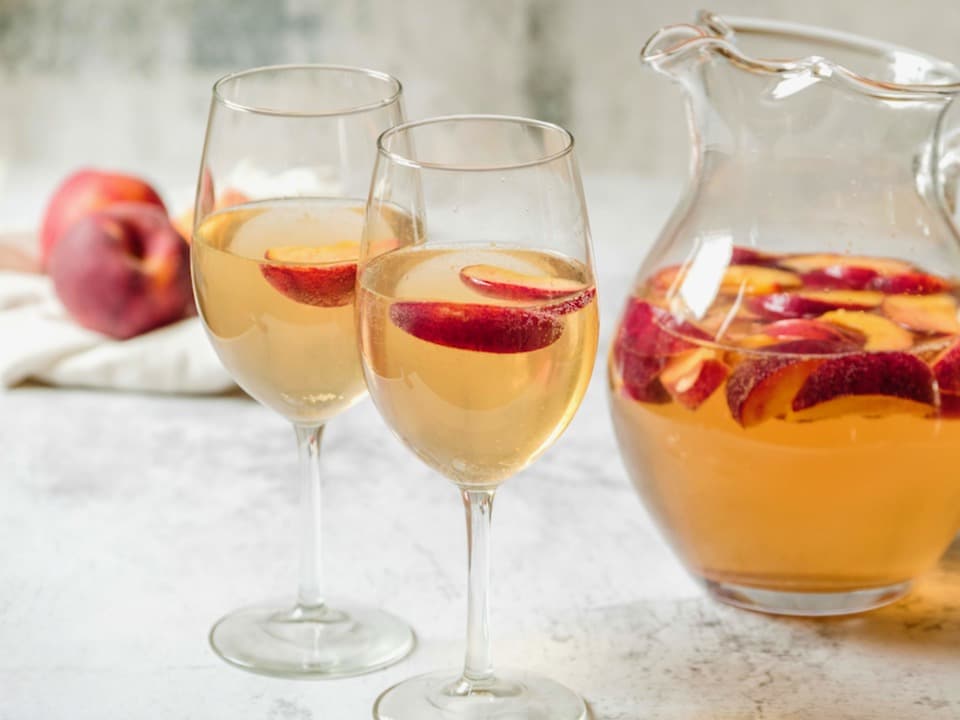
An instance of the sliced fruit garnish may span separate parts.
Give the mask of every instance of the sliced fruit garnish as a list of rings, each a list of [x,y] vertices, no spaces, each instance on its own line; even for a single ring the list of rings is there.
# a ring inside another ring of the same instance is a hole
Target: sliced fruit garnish
[[[356,262],[359,254],[360,247],[358,242],[350,241],[343,241],[320,246],[281,246],[268,249],[265,254],[265,259],[288,263],[313,265],[349,261]]]
[[[831,341],[841,344],[848,344],[853,348],[860,348],[865,344],[866,339],[862,332],[816,320],[808,319],[783,319],[764,326],[763,333],[772,338],[778,338],[782,340],[795,339],[805,339]]]
[[[891,294],[902,294],[925,295],[942,292],[951,288],[951,283],[942,277],[919,272],[909,272],[890,276],[883,276],[875,278],[871,284],[872,289]]]
[[[744,427],[750,427],[772,418],[785,416],[790,410],[795,394],[818,365],[825,362],[825,358],[816,356],[829,354],[835,351],[833,344],[814,340],[799,340],[770,346],[778,355],[744,360],[735,367],[727,382],[726,391],[727,403],[733,418]]]
[[[558,316],[577,311],[590,304],[596,296],[596,288],[592,286],[581,291],[576,295],[563,301],[542,307],[541,311]]]
[[[343,242],[320,247],[288,246],[267,249],[265,256],[267,262],[261,263],[260,270],[265,279],[277,290],[296,302],[321,307],[340,307],[353,302],[357,268],[356,260],[360,245],[355,242]]]
[[[587,289],[584,283],[564,278],[526,274],[488,264],[477,264],[461,268],[459,275],[463,282],[481,294],[497,298],[523,300],[551,299],[571,295]]]
[[[757,265],[761,266],[774,264],[778,261],[778,256],[767,253],[748,247],[735,245],[732,250],[732,254],[730,264],[735,265]]]
[[[684,339],[685,336],[693,340],[709,340],[710,338],[698,328],[688,323],[678,320],[669,312],[637,298],[630,298],[618,336],[617,348],[643,356],[658,356],[672,355],[696,347],[694,343]]]
[[[835,310],[822,315],[817,319],[822,322],[827,322],[844,328],[862,333],[866,339],[864,349],[870,351],[892,351],[909,349],[913,344],[913,335],[908,331],[900,327],[883,316],[861,311]]]
[[[447,347],[491,353],[505,354],[529,352],[545,348],[560,338],[564,327],[556,315],[523,308],[481,304],[426,301],[399,301],[390,307],[390,320],[400,329],[421,340]]]
[[[889,258],[866,257],[837,254],[812,254],[794,256],[780,259],[778,264],[801,273],[837,266],[847,266],[870,269],[881,275],[894,275],[914,271],[913,265],[903,261]]]
[[[940,400],[940,416],[947,418],[960,418],[960,394],[956,394],[941,393]]]
[[[680,282],[685,274],[680,265],[671,265],[661,269],[654,274],[650,281],[653,288],[659,291],[666,291],[673,287]]]
[[[729,375],[730,371],[726,364],[722,361],[718,352],[710,349],[698,348],[676,356],[668,360],[659,377],[661,384],[676,401],[688,409],[694,410],[710,397]]]
[[[670,397],[659,379],[659,375],[667,360],[663,357],[643,356],[628,352],[620,352],[620,373],[623,383],[623,391],[635,401],[659,404],[669,402]]]
[[[860,290],[867,289],[873,280],[879,276],[875,269],[842,264],[828,266],[808,271],[801,275],[805,287],[815,288]]]
[[[891,320],[914,330],[924,332],[952,334],[960,333],[957,303],[954,297],[948,294],[938,294],[934,295],[891,295],[883,301],[882,310]]]
[[[810,375],[794,397],[791,407],[798,420],[812,420],[849,414],[870,415],[905,412],[921,414],[929,413],[936,402],[935,380],[931,369],[916,356],[901,352],[877,352],[849,354],[824,361]]]
[[[776,292],[782,290],[802,286],[800,275],[780,269],[750,265],[730,265],[724,272],[720,291],[730,294],[737,294],[756,295]]]
[[[884,299],[883,293],[863,291],[836,290],[832,291],[804,291],[788,293],[776,293],[749,298],[745,304],[750,310],[764,317],[788,319],[811,318],[833,310],[841,309],[852,310],[868,309],[878,306]]]
[[[935,358],[931,364],[931,368],[938,383],[941,393],[960,395],[960,339],[953,341],[948,347]]]

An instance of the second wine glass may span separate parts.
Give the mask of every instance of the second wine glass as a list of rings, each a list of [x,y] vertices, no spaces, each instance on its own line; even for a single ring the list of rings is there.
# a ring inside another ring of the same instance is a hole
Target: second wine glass
[[[192,251],[193,278],[199,311],[209,337],[224,365],[244,391],[294,424],[300,455],[302,495],[300,585],[296,601],[288,605],[252,607],[226,615],[211,631],[213,649],[227,661],[254,672],[293,677],[333,678],[354,675],[389,665],[405,656],[413,648],[413,633],[405,623],[382,611],[343,603],[329,604],[322,581],[319,450],[324,423],[360,400],[366,393],[355,339],[354,286],[365,202],[378,133],[402,120],[400,82],[386,74],[361,69],[329,66],[281,66],[255,69],[227,76],[215,84],[201,168]],[[398,214],[371,231],[379,248],[398,243],[409,231]]]
[[[358,307],[363,367],[371,396],[390,427],[419,457],[459,487],[467,516],[469,569],[467,651],[463,672],[441,672],[408,680],[388,690],[378,699],[374,715],[381,720],[437,720],[510,718],[518,720],[579,720],[585,716],[584,703],[576,694],[553,680],[524,671],[494,671],[491,658],[488,601],[490,558],[489,534],[494,494],[501,483],[530,464],[555,441],[573,417],[589,382],[597,346],[598,314],[587,217],[570,134],[558,126],[529,119],[491,116],[458,116],[405,124],[383,133],[371,190],[358,275]],[[399,212],[410,216],[411,235],[398,248],[383,248],[377,228]]]

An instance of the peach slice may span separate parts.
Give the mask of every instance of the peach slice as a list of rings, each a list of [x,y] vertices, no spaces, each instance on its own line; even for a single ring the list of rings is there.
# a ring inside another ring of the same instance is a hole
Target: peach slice
[[[926,295],[943,292],[951,287],[951,283],[942,277],[919,272],[908,272],[891,276],[883,276],[875,278],[871,284],[871,288],[885,293],[896,294]]]
[[[559,339],[563,330],[562,322],[554,315],[522,308],[482,304],[427,301],[399,301],[391,306],[389,316],[394,325],[416,338],[445,347],[500,354],[509,354],[530,352],[547,347]]]
[[[914,271],[914,267],[909,263],[899,260],[888,258],[865,257],[839,254],[813,254],[809,255],[801,255],[780,259],[779,264],[797,272],[802,273],[833,267],[840,265],[869,269],[880,275],[895,275]]]
[[[659,380],[659,374],[666,364],[669,357],[697,348],[695,344],[678,336],[683,335],[695,339],[709,339],[702,331],[689,324],[675,319],[670,313],[643,300],[634,297],[629,300],[614,346],[613,360],[622,377],[626,394],[635,400],[642,402],[662,403],[669,401],[669,396]]]
[[[673,355],[697,346],[685,337],[695,340],[710,340],[709,336],[698,328],[688,323],[677,319],[668,311],[637,298],[630,298],[618,336],[618,345],[629,352],[644,356],[656,356]]]
[[[660,383],[676,401],[690,410],[694,410],[710,397],[729,375],[730,371],[726,364],[721,360],[717,351],[699,348],[674,357],[669,360],[660,375]]]
[[[316,247],[288,246],[271,248],[266,251],[265,258],[268,262],[261,264],[260,269],[263,276],[274,288],[296,302],[319,307],[338,307],[348,305],[353,301],[356,278],[359,244],[350,240],[329,245]]]
[[[851,311],[842,309],[825,313],[817,318],[820,322],[827,322],[846,329],[862,333],[866,339],[864,349],[870,351],[892,351],[909,349],[913,344],[913,335],[908,331],[900,327],[883,316],[861,311]]]
[[[934,295],[893,295],[886,298],[883,303],[882,308],[887,317],[899,324],[916,331],[925,332],[953,334],[960,333],[957,303],[953,296],[946,294]]]
[[[483,295],[498,298],[518,300],[528,300],[551,299],[571,295],[587,289],[584,283],[564,278],[526,274],[488,264],[477,264],[461,268],[459,275],[461,280],[467,285]]]
[[[875,269],[841,264],[829,266],[808,271],[801,275],[805,287],[829,289],[863,290],[868,288],[875,279],[880,277]]]
[[[905,352],[876,352],[851,354],[826,360],[813,371],[794,397],[791,407],[798,420],[813,420],[849,414],[874,415],[901,412],[927,414],[932,410],[937,398],[934,374],[924,362],[915,356]]]
[[[596,296],[596,288],[592,286],[581,291],[576,295],[571,298],[541,308],[543,312],[558,316],[567,314],[581,309],[587,306],[593,301]]]
[[[643,356],[628,352],[616,352],[614,356],[619,356],[620,372],[623,384],[623,391],[634,400],[641,402],[660,404],[670,402],[670,396],[659,379],[659,375],[666,363],[665,357]]]
[[[724,273],[721,285],[721,291],[728,294],[735,294],[758,295],[772,293],[791,288],[799,287],[803,284],[800,276],[794,273],[779,269],[752,265],[729,265]]]
[[[865,336],[859,331],[849,329],[817,320],[807,319],[785,319],[768,324],[763,330],[764,335],[782,340],[795,339],[805,339],[831,341],[843,344],[847,344],[856,349],[862,348],[866,340]]]
[[[789,293],[776,293],[750,298],[745,302],[748,309],[764,317],[789,319],[814,317],[830,311],[839,309],[854,310],[870,309],[880,305],[884,298],[882,293],[865,291],[841,290],[832,291],[805,291]]]
[[[763,266],[777,264],[778,256],[759,251],[753,248],[735,245],[732,250],[732,254],[730,264],[737,265],[754,265]]]
[[[729,409],[734,419],[745,428],[754,426],[768,419],[785,416],[790,410],[794,396],[810,375],[826,359],[817,355],[828,355],[837,351],[835,345],[829,342],[813,340],[797,340],[767,347],[779,355],[744,360],[734,369],[727,382],[726,397]]]
[[[937,380],[941,393],[960,395],[960,339],[954,341],[931,362],[931,368]]]

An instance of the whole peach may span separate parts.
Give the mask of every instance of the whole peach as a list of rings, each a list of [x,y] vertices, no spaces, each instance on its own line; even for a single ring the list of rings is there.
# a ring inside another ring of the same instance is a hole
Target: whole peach
[[[53,247],[73,223],[90,213],[120,202],[138,202],[152,204],[164,210],[164,204],[158,193],[144,180],[130,175],[89,169],[85,169],[74,173],[65,179],[52,195],[45,212],[40,234],[40,257],[42,266],[47,268]]]
[[[88,215],[71,226],[54,247],[50,259],[49,271],[56,291],[65,308],[79,324],[117,339],[126,339],[180,319],[194,312],[189,263],[189,247],[171,224],[164,210],[151,203],[122,203]]]

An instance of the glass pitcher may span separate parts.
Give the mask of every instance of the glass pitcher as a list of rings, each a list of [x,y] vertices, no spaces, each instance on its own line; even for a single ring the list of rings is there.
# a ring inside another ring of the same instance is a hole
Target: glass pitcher
[[[642,51],[642,62],[680,84],[686,91],[693,153],[690,185],[641,267],[609,355],[611,410],[624,462],[647,507],[690,571],[720,600],[756,610],[799,615],[855,613],[890,602],[908,591],[912,581],[935,564],[960,526],[960,234],[950,214],[956,194],[959,143],[949,129],[951,103],[960,91],[960,70],[923,54],[837,32],[704,12],[695,24],[668,26],[654,34]]]

